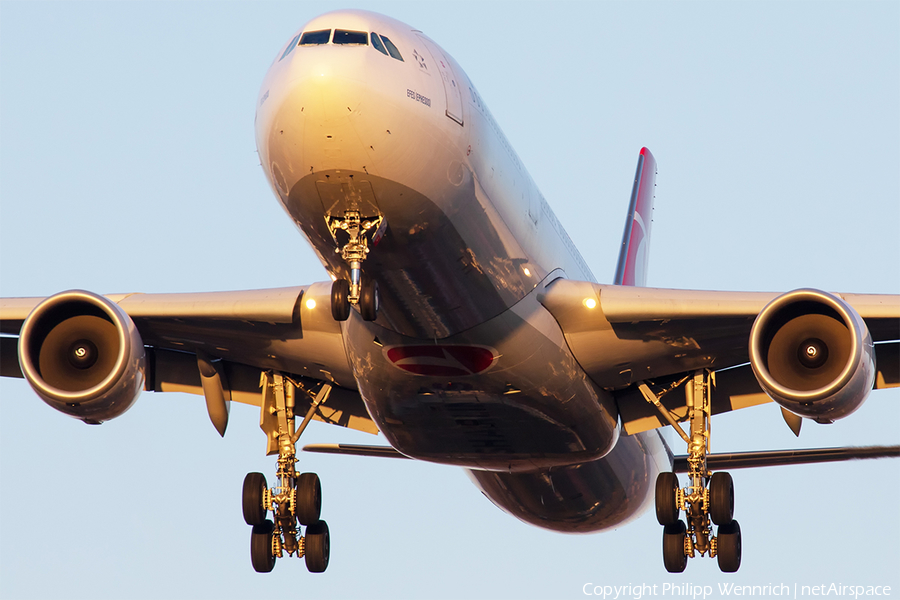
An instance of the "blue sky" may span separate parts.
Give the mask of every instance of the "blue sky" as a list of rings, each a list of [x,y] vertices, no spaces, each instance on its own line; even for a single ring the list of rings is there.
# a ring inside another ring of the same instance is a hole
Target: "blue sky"
[[[424,31],[457,58],[599,280],[611,280],[638,150],[646,144],[660,162],[648,277],[653,287],[782,291],[809,286],[835,291],[900,293],[900,8],[897,3],[717,3],[369,2],[355,6],[382,12]],[[724,576],[710,559],[692,560],[683,576],[667,575],[661,565],[661,531],[652,514],[611,533],[567,537],[527,526],[497,510],[457,468],[382,459],[304,455],[301,466],[323,478],[324,510],[333,535],[332,563],[324,575],[313,576],[295,559],[281,560],[269,576],[256,575],[249,566],[249,530],[240,515],[240,486],[246,471],[274,472],[253,407],[236,406],[225,439],[218,439],[199,397],[147,393],[121,418],[94,428],[65,417],[41,403],[22,381],[0,380],[0,596],[7,598],[246,598],[285,589],[302,598],[576,598],[585,584],[825,584],[890,585],[900,594],[900,460],[734,471],[738,517],[744,533],[744,563],[737,576]],[[275,54],[305,21],[342,5],[328,2],[276,3],[56,3],[4,1],[0,11],[0,295],[45,295],[76,287],[103,293],[225,290],[298,285],[326,279],[326,274],[268,189],[254,149],[253,114],[258,87]],[[875,392],[861,410],[833,426],[806,425],[796,441],[772,404],[722,416],[713,420],[713,451],[899,443],[900,392]],[[378,439],[314,422],[302,442],[378,443]]]

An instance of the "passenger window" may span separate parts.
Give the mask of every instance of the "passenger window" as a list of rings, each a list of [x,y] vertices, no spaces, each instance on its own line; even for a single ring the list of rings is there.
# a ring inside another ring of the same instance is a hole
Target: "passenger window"
[[[292,39],[285,51],[279,60],[279,61],[285,58],[296,46],[301,35],[299,34]]]
[[[307,32],[303,33],[299,43],[300,46],[315,45],[320,45],[327,44],[331,34],[331,30],[322,30],[318,31]]]
[[[366,32],[351,31],[345,30],[335,30],[333,40],[333,44],[350,45],[368,45],[368,33]]]
[[[386,37],[386,36],[382,35],[380,37],[389,53],[393,58],[403,61],[403,59],[399,51],[395,45]]]
[[[371,38],[372,44],[375,48],[377,50],[387,56],[388,56],[388,53],[381,41],[377,33],[371,32]]]

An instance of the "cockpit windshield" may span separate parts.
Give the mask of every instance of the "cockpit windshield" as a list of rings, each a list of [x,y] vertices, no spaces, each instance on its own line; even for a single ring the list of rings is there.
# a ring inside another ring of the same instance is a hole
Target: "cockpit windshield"
[[[300,37],[299,33],[298,35],[294,37],[288,45],[284,52],[279,60],[283,60],[287,55],[291,53],[296,46]]]
[[[300,46],[315,45],[320,45],[327,44],[331,36],[331,30],[322,30],[318,31],[304,32],[299,43]]]
[[[366,32],[343,30],[338,29],[334,31],[333,44],[348,45],[368,45],[368,33]]]
[[[386,36],[373,32],[346,30],[339,29],[331,30],[308,31],[303,33],[299,36],[299,45],[296,38],[290,43],[281,58],[285,58],[297,46],[325,45],[330,43],[334,45],[350,45],[367,46],[371,38],[371,45],[378,51],[385,55],[400,61],[404,60],[397,47]]]
[[[371,36],[372,45],[375,49],[387,56],[389,55],[387,51],[382,43],[378,34],[372,31]]]
[[[403,59],[399,51],[396,46],[392,43],[390,39],[383,35],[380,36],[380,37],[389,53],[391,57],[392,57],[398,60],[403,61]]]

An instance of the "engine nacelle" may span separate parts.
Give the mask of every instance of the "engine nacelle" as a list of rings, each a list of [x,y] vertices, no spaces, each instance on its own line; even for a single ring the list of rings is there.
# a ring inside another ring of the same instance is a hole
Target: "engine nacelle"
[[[81,290],[70,290],[50,297],[38,304],[24,322],[19,336],[19,361],[23,374],[39,397],[52,407],[66,414],[92,424],[100,423],[120,415],[133,405],[143,387],[146,370],[146,358],[142,340],[131,318],[116,304],[101,296]]]
[[[864,321],[854,309],[837,297],[815,289],[801,289],[784,294],[771,302],[758,314],[751,331],[749,349],[752,369],[763,391],[784,408],[800,416],[827,423],[847,416],[860,407],[873,387],[875,372],[874,350],[871,336]]]

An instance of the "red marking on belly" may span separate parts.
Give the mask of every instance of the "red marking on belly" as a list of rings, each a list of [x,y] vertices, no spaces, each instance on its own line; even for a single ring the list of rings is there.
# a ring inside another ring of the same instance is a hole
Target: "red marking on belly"
[[[408,372],[418,375],[438,377],[456,377],[473,375],[483,372],[493,365],[498,355],[494,349],[483,346],[455,345],[412,345],[385,347],[384,353],[388,360],[395,366]]]

